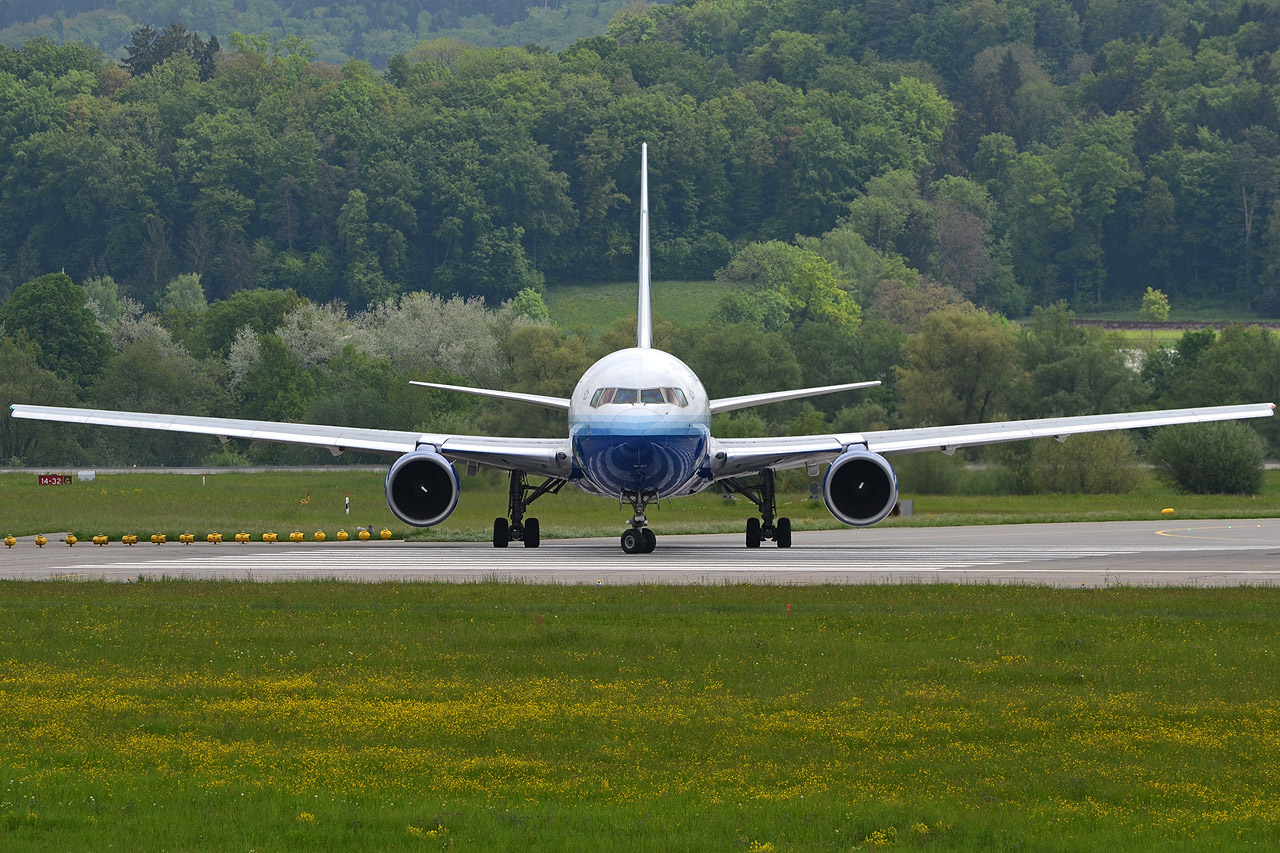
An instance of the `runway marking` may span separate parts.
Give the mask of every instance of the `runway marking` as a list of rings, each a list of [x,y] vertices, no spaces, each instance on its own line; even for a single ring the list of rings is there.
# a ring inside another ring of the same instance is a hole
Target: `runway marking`
[[[713,546],[680,547],[638,557],[618,555],[613,546],[582,546],[570,548],[487,550],[480,548],[381,548],[367,572],[509,572],[554,570],[580,572],[783,572],[947,572],[981,568],[994,571],[1026,571],[1061,573],[1081,570],[1013,568],[1021,564],[1150,553],[1183,553],[1194,551],[1256,550],[1258,546],[1223,546],[1043,549],[1031,548],[1001,548],[997,554],[988,548],[943,546],[869,547],[842,550],[808,549],[732,551]],[[275,552],[229,553],[174,558],[157,556],[116,562],[92,561],[67,563],[53,570],[70,572],[125,571],[162,573],[168,571],[256,572],[326,572],[360,576],[362,569],[354,568],[350,551],[280,550]],[[1201,569],[1135,569],[1153,574],[1205,574],[1214,572]],[[1130,570],[1112,569],[1114,575]],[[1221,570],[1232,575],[1243,571]]]
[[[1238,539],[1230,537],[1195,536],[1187,534],[1197,531],[1222,530],[1239,530],[1260,529],[1264,527],[1261,523],[1256,525],[1223,525],[1198,527],[1172,528],[1155,531],[1156,535],[1172,538],[1180,538],[1219,541],[1238,541]]]

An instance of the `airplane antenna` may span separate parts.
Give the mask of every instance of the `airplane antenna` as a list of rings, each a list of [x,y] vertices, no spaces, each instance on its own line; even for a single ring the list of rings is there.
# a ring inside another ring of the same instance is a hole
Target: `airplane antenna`
[[[648,187],[647,172],[647,143],[642,143],[640,229],[639,266],[639,289],[636,331],[637,335],[637,348],[652,348],[652,322],[650,288],[651,284]]]

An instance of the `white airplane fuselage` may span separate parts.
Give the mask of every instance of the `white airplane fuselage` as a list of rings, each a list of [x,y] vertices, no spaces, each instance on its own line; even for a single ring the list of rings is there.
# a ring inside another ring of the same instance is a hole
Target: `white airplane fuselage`
[[[617,498],[627,495],[649,495],[660,499],[699,492],[712,482],[708,452],[710,441],[710,400],[695,372],[673,355],[653,348],[628,348],[603,357],[584,373],[571,396],[568,417],[573,459],[572,482],[587,493]]]

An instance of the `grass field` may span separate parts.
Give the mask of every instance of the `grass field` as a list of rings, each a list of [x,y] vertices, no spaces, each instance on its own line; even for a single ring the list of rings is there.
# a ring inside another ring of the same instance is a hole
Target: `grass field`
[[[1275,849],[1280,842],[1280,679],[1276,679],[1280,594],[1274,590],[1055,589],[1004,587],[546,587],[515,585],[147,582],[126,585],[76,582],[0,583],[0,850],[583,850],[847,851],[883,847],[928,850],[1154,850]]]
[[[219,531],[228,541],[237,531],[249,532],[256,541],[269,529],[284,539],[296,529],[310,539],[318,529],[332,541],[341,527],[354,537],[358,526],[390,530],[397,539],[484,541],[491,536],[493,517],[506,513],[506,482],[492,474],[463,478],[459,508],[442,526],[426,529],[411,528],[394,518],[385,504],[383,472],[336,469],[332,471],[282,471],[259,473],[99,475],[95,481],[63,486],[38,486],[34,474],[0,474],[0,536],[70,531],[85,542],[101,532],[117,543],[124,532],[146,537],[160,531],[172,540],[189,531],[202,542],[208,532]],[[1128,495],[902,495],[914,501],[914,517],[888,520],[883,524],[925,526],[966,524],[1159,519],[1164,508],[1175,508],[1177,518],[1236,518],[1271,517],[1280,512],[1280,471],[1267,471],[1264,492],[1258,496],[1182,495],[1151,479]],[[535,503],[530,514],[540,518],[544,538],[618,535],[630,516],[630,507],[620,511],[617,502],[591,497],[571,487]],[[648,517],[658,534],[740,531],[755,508],[746,500],[726,501],[715,491],[650,507]],[[839,528],[821,501],[808,501],[806,485],[779,494],[780,513],[792,518],[796,530]],[[352,515],[344,514],[344,499],[351,497]]]
[[[620,318],[634,315],[636,310],[637,286],[634,281],[548,286],[545,298],[553,323],[565,329],[584,329],[596,336]],[[667,319],[693,324],[706,320],[721,300],[735,286],[714,281],[653,281],[652,286],[653,313],[656,321]]]

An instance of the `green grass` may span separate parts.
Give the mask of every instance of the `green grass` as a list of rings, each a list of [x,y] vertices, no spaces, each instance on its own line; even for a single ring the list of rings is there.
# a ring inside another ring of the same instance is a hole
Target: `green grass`
[[[584,329],[597,336],[620,318],[636,315],[637,283],[630,281],[548,286],[545,298],[553,322],[564,329]],[[707,319],[725,294],[734,289],[733,285],[710,281],[653,281],[652,287],[654,321],[668,319],[686,323],[697,323]]]
[[[1162,329],[1138,329],[1108,330],[1108,334],[1118,334],[1124,338],[1127,346],[1138,349],[1150,349],[1158,346],[1171,348],[1177,345],[1186,330],[1180,329]]]
[[[1012,495],[921,495],[914,498],[915,517],[892,522],[917,526],[929,526],[1077,521],[1116,521],[1161,519],[1163,509],[1173,508],[1175,518],[1270,518],[1280,515],[1280,470],[1265,471],[1263,491],[1257,495],[1193,495],[1180,493],[1144,472],[1144,482],[1130,494],[1070,495],[1062,494]]]
[[[1280,319],[1259,314],[1236,305],[1212,304],[1207,303],[1202,305],[1186,304],[1173,304],[1168,322],[1179,323],[1205,323],[1232,322],[1246,324],[1264,322],[1276,322]],[[1121,310],[1110,308],[1091,312],[1087,306],[1076,307],[1074,314],[1081,319],[1127,322],[1143,322],[1136,304],[1131,310]]]
[[[150,582],[128,585],[78,582],[0,583],[0,850],[581,850],[848,851],[888,842],[907,850],[1134,850],[1275,849],[1280,821],[1277,647],[1280,593],[1271,589],[1054,589],[1027,587],[558,587],[514,585]]]
[[[444,524],[428,529],[411,528],[394,518],[386,506],[382,472],[338,469],[331,471],[280,471],[254,474],[222,473],[209,475],[147,474],[100,475],[95,481],[64,486],[38,486],[34,474],[0,474],[1,536],[68,531],[84,541],[101,532],[116,542],[124,532],[146,537],[161,531],[172,540],[185,531],[201,540],[215,530],[229,540],[237,531],[249,532],[256,541],[269,529],[284,537],[296,530],[311,538],[320,529],[331,541],[341,527],[354,537],[357,526],[391,530],[396,539],[483,541],[491,536],[493,517],[506,514],[506,481],[493,474],[462,478],[462,496],[457,510]],[[885,525],[926,526],[969,524],[1160,519],[1163,508],[1175,508],[1177,518],[1246,518],[1275,516],[1280,505],[1280,471],[1267,471],[1263,493],[1256,496],[1182,495],[1148,477],[1138,489],[1128,495],[902,495],[914,501],[914,517],[888,520]],[[539,518],[546,538],[617,535],[630,516],[630,508],[568,488],[534,504],[530,514]],[[745,500],[725,501],[715,490],[649,507],[650,523],[658,534],[739,532],[755,507]],[[840,528],[821,501],[808,501],[803,481],[791,479],[793,489],[780,491],[779,510],[798,530]],[[352,514],[344,515],[344,498],[350,494]]]

